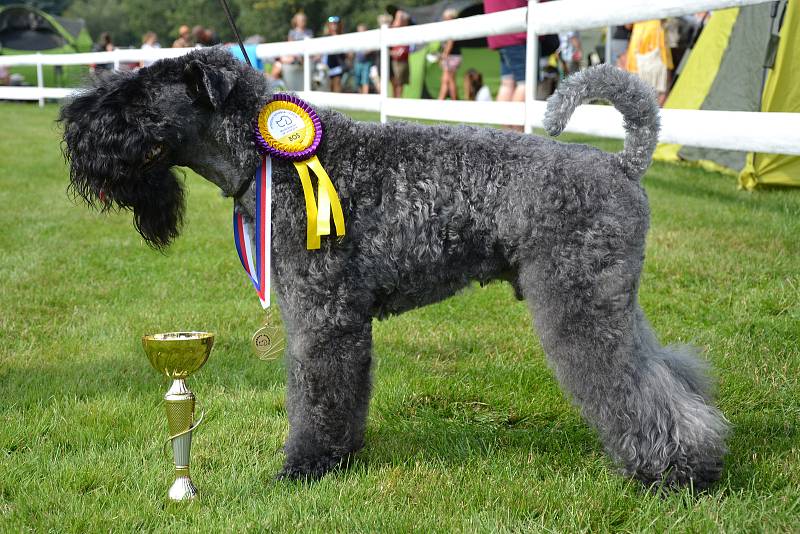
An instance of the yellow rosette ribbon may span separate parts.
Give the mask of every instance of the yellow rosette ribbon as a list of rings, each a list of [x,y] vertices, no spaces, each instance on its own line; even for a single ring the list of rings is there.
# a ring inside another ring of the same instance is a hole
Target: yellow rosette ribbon
[[[315,153],[322,138],[322,125],[315,111],[304,101],[291,95],[277,93],[270,102],[261,109],[255,130],[257,143],[262,150],[275,157],[292,161],[297,171],[303,188],[307,217],[307,250],[320,249],[321,242],[320,237],[331,234],[331,216],[335,225],[336,234],[339,238],[345,235],[344,218],[339,198],[334,185]],[[315,199],[311,177],[311,171],[317,178],[317,195]]]

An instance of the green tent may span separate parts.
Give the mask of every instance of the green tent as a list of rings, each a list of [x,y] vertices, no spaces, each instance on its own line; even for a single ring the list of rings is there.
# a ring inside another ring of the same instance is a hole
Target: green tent
[[[16,54],[37,52],[54,53],[64,53],[87,52],[91,49],[92,41],[83,20],[67,19],[51,15],[31,6],[19,5],[11,5],[0,8],[0,45],[3,54]]]
[[[664,107],[675,109],[691,109],[774,112],[800,112],[800,71],[795,60],[800,53],[800,11],[797,0],[781,1],[714,12],[694,47]],[[750,190],[763,185],[800,186],[800,157],[702,148],[670,144],[659,146],[655,154],[656,159],[668,161],[691,161],[711,169],[738,174],[740,187]]]
[[[45,54],[86,52],[91,51],[92,41],[83,20],[67,19],[51,15],[31,6],[19,5],[0,6],[0,54],[7,55],[29,54],[39,52]],[[76,85],[85,74],[87,67],[81,66],[69,66],[63,68],[43,67],[44,85],[49,86]],[[13,67],[10,72],[23,75],[27,84],[36,85],[36,67]]]
[[[441,69],[438,62],[430,62],[428,58],[429,54],[438,52],[440,48],[440,42],[432,42],[410,54],[409,58],[410,78],[410,83],[404,87],[403,97],[408,98],[436,98],[440,89]],[[463,99],[463,76],[472,67],[482,74],[484,84],[490,88],[492,94],[496,94],[500,84],[500,61],[498,52],[488,48],[463,47],[461,51],[463,61],[456,74],[456,83],[459,97]]]

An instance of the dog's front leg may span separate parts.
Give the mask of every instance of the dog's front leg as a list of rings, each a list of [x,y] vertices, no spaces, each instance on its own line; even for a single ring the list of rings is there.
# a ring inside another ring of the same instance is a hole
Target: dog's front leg
[[[341,464],[349,455],[362,447],[370,392],[371,336],[371,322],[345,330],[321,327],[286,325],[289,336],[286,354],[287,377],[287,410],[290,426],[289,434],[285,446],[286,462],[278,478],[299,479],[306,478],[315,479]]]

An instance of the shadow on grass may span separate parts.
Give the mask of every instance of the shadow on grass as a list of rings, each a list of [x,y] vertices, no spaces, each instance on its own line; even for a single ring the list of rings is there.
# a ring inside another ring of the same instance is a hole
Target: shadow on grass
[[[607,470],[614,470],[596,434],[559,394],[548,393],[546,383],[535,393],[541,404],[516,410],[513,401],[494,402],[479,395],[451,390],[441,393],[413,393],[373,410],[365,449],[354,458],[353,465],[380,468],[424,462],[454,468],[465,465],[475,465],[499,455],[505,461],[519,459],[521,463],[538,464],[560,473],[578,472],[591,473],[596,469],[598,457],[604,457]],[[794,420],[787,420],[788,412],[782,414],[743,414],[727,414],[735,420],[728,442],[730,452],[726,457],[722,479],[706,493],[697,492],[697,496],[708,494],[724,498],[744,492],[766,496],[796,484],[796,476],[787,470],[800,438],[800,428]],[[433,350],[424,347],[434,360],[452,361],[453,352]],[[460,372],[451,379],[456,383],[464,373]],[[473,354],[464,359],[480,357]]]
[[[499,463],[519,458],[519,465],[539,464],[549,472],[590,475],[596,471],[598,457],[604,457],[605,470],[615,471],[595,433],[575,415],[546,413],[529,415],[523,425],[490,424],[480,421],[467,421],[442,418],[437,421],[401,417],[371,425],[366,446],[353,460],[351,466],[379,468],[423,462],[455,469],[465,465],[478,465],[494,456],[500,456]],[[729,442],[731,451],[726,458],[722,479],[707,491],[693,493],[697,500],[708,494],[724,499],[746,492],[750,495],[768,496],[792,487],[796,483],[784,467],[792,464],[787,458],[795,449],[800,436],[796,428],[777,439],[767,439],[785,428],[781,422],[753,424],[749,422],[736,427],[736,434]],[[635,491],[647,491],[644,486],[632,484]]]
[[[786,470],[789,463],[787,456],[795,452],[800,439],[800,430],[796,421],[773,416],[772,414],[743,414],[732,426],[732,435],[728,442],[730,451],[726,459],[726,475],[731,489],[755,491],[764,494],[774,492],[788,486],[795,485],[796,481],[791,480],[791,472]]]

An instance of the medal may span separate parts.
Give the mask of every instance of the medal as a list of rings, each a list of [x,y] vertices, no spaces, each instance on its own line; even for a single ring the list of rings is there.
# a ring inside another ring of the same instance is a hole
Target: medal
[[[285,347],[285,338],[281,328],[271,323],[273,319],[271,310],[267,312],[265,324],[254,333],[251,340],[252,346],[255,353],[259,358],[266,361],[276,359]]]
[[[273,316],[270,307],[271,226],[271,160],[266,156],[256,170],[256,201],[254,226],[250,224],[239,208],[235,207],[233,216],[234,240],[238,256],[256,291],[262,306],[267,312],[265,323],[252,337],[251,341],[253,350],[260,359],[269,360],[276,359],[285,346],[284,337],[281,329],[273,324]]]

